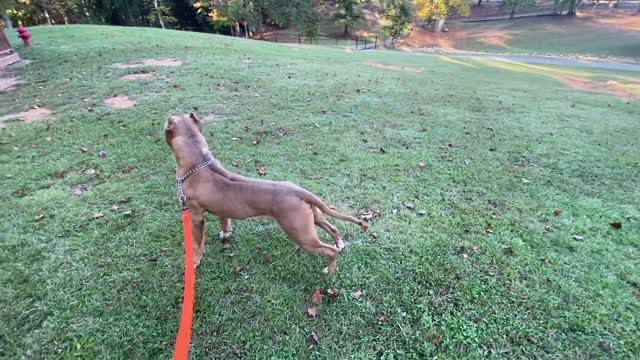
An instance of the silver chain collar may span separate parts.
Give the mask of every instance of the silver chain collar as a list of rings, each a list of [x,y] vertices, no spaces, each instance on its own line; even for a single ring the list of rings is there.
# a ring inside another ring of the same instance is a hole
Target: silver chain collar
[[[214,159],[213,158],[208,161],[197,166],[189,171],[182,177],[176,176],[176,180],[177,192],[178,199],[181,204],[184,210],[186,207],[186,197],[183,190],[183,184],[189,177],[203,169],[207,167],[213,163]]]

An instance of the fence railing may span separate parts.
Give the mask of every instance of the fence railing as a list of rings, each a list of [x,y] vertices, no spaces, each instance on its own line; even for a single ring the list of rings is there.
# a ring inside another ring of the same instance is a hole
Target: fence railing
[[[383,39],[376,36],[321,36],[311,37],[305,36],[299,33],[292,33],[273,32],[269,33],[264,33],[261,40],[278,43],[318,45],[346,48],[356,50],[360,50],[377,49],[378,47],[383,45]]]

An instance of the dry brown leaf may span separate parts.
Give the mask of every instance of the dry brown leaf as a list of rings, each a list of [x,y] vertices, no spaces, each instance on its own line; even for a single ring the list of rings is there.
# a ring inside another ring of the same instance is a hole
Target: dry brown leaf
[[[525,179],[527,178],[523,178],[521,179],[522,183],[526,184],[531,182],[529,181],[531,180]]]
[[[467,250],[465,246],[460,246],[458,250],[458,254],[465,258],[465,259],[469,257],[468,251]]]
[[[260,143],[260,139],[259,138],[255,138],[252,142],[253,145],[256,145]]]
[[[39,221],[40,220],[44,218],[46,216],[42,213],[38,213],[35,217],[35,220]]]
[[[339,296],[339,293],[336,291],[332,289],[327,289],[326,294],[331,297],[336,298],[340,297]]]
[[[313,331],[310,335],[310,340],[312,345],[310,346],[314,347],[318,345],[319,343],[319,339],[318,335],[314,332]]]
[[[52,137],[46,137],[46,141],[49,142],[51,142],[53,140]]]
[[[227,255],[230,257],[234,257],[235,255],[235,253],[233,252],[231,252]]]
[[[322,303],[323,296],[321,291],[320,289],[316,289],[313,293],[311,297],[311,302],[317,304]]]
[[[556,216],[556,217],[561,215],[561,211],[560,209],[556,209],[553,211],[553,215]]]
[[[425,168],[426,165],[425,162],[421,161],[418,163],[418,166],[421,168]]]
[[[157,256],[153,256],[147,259],[149,260],[147,261],[152,262],[156,262],[158,261],[158,257]]]
[[[108,156],[108,152],[104,150],[101,150],[99,153],[99,157],[104,158],[106,158]]]
[[[320,128],[320,125],[316,123],[313,125],[317,128]]]
[[[307,313],[309,317],[314,318],[316,318],[318,315],[318,308],[314,307],[311,307],[307,309]]]
[[[262,166],[261,165],[258,169],[258,174],[261,176],[263,176],[267,174],[267,170],[266,167]]]
[[[376,232],[372,232],[371,235],[372,238],[377,239],[378,239],[378,234]]]
[[[92,175],[96,173],[96,170],[92,168],[89,168],[85,170],[84,173],[88,175]]]
[[[411,203],[406,203],[404,204],[405,208],[406,208],[410,210],[414,210],[415,208],[415,206]]]
[[[609,224],[615,229],[621,229],[622,227],[622,223],[620,222],[613,222]]]
[[[361,299],[364,294],[363,293],[361,290],[357,290],[353,292],[352,291],[352,296],[357,299]]]
[[[112,211],[117,211],[119,207],[117,207],[119,206],[114,204],[110,209]]]
[[[130,173],[133,169],[132,167],[127,165],[128,166],[123,167],[121,171],[122,171],[122,173],[126,174]]]
[[[584,239],[584,237],[582,236],[575,235],[577,236],[573,236],[574,240],[581,241],[585,240]]]
[[[90,150],[86,147],[80,147],[80,151],[83,153],[85,153],[89,151]]]
[[[384,325],[385,321],[385,317],[384,316],[380,316],[379,318],[378,316],[378,324],[380,325]]]
[[[494,233],[493,229],[493,225],[491,223],[487,223],[486,226],[486,232],[492,234]]]
[[[92,219],[96,220],[101,218],[104,217],[104,214],[100,213],[95,213],[92,215]]]

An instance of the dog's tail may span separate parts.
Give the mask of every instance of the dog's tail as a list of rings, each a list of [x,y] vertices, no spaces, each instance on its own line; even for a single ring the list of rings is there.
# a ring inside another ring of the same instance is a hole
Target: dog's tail
[[[301,189],[300,193],[304,201],[308,202],[319,209],[325,214],[335,218],[354,223],[355,224],[360,225],[363,231],[367,231],[368,225],[364,222],[352,216],[342,214],[328,207],[323,201],[313,194],[307,190]]]

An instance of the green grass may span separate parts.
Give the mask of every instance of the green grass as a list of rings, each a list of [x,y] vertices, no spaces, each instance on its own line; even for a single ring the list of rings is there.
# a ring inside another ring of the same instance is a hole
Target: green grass
[[[0,358],[170,358],[177,328],[182,296],[182,232],[174,185],[174,158],[163,137],[162,126],[169,113],[196,110],[202,116],[216,114],[216,121],[205,123],[205,135],[215,155],[236,172],[255,176],[257,166],[265,165],[270,179],[289,180],[304,186],[348,214],[376,205],[383,214],[372,221],[369,233],[361,233],[355,226],[335,221],[351,243],[340,256],[337,276],[327,279],[321,272],[325,259],[296,251],[277,226],[262,218],[237,223],[230,257],[220,249],[217,220],[208,214],[208,250],[198,272],[192,358],[365,359],[479,358],[485,356],[529,358],[635,358],[640,351],[640,253],[639,126],[640,102],[626,103],[611,95],[578,92],[549,77],[468,60],[466,65],[428,56],[410,56],[284,45],[192,33],[141,28],[58,26],[32,28],[34,47],[18,51],[33,63],[16,70],[24,83],[14,91],[0,95],[1,115],[23,111],[36,103],[54,110],[51,123],[11,124],[0,132],[0,215]],[[111,63],[175,56],[185,62],[177,68],[148,68],[157,75],[154,80],[124,82],[118,77],[136,71],[110,68]],[[340,297],[323,301],[316,320],[305,315],[315,288],[338,290]],[[113,94],[126,94],[139,102],[133,109],[114,110],[101,103]],[[370,67],[364,61],[424,69],[422,73]],[[601,72],[597,79],[639,80],[637,74]],[[71,190],[83,182],[93,187],[77,196]],[[309,334],[319,334],[319,346],[310,350]],[[251,145],[255,132],[262,131],[260,145]],[[358,289],[365,293],[359,300],[350,294]],[[621,230],[611,228],[609,222],[621,221]],[[461,245],[467,248],[468,259],[459,254]],[[415,211],[404,208],[407,201],[415,204]],[[492,223],[494,234],[486,232],[486,223]]]
[[[599,14],[593,15],[585,14],[574,18],[570,17],[541,17],[469,23],[450,23],[451,32],[447,35],[456,49],[497,53],[508,53],[527,54],[532,53],[556,55],[580,55],[610,57],[625,57],[640,60],[640,20],[630,15],[614,17],[606,14]]]

